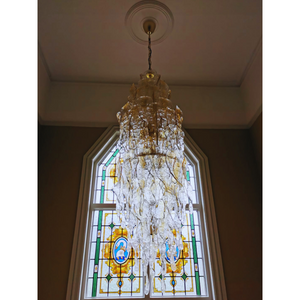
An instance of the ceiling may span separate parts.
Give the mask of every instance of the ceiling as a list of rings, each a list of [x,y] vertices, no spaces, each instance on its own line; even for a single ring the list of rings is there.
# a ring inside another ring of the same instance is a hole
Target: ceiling
[[[262,13],[261,0],[160,0],[173,12],[174,24],[173,30],[166,40],[159,44],[153,46],[152,65],[169,85],[240,87],[258,47],[261,43],[262,31]],[[125,24],[125,15],[132,5],[139,1],[133,0],[50,0],[39,0],[38,36],[39,40],[39,49],[43,57],[44,63],[51,81],[74,82],[121,83],[129,84],[138,80],[139,74],[147,70],[147,46],[142,45],[133,40],[127,31]]]

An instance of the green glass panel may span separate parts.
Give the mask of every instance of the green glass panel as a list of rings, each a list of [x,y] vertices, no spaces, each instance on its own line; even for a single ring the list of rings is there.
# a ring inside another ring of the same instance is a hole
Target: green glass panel
[[[190,181],[190,174],[188,170],[186,173],[187,177],[187,181]]]
[[[93,284],[92,297],[96,297],[97,282],[97,274],[95,271],[93,278]]]
[[[106,163],[106,167],[109,166],[109,165],[116,156],[118,153],[119,151],[118,148],[110,158],[108,162]]]
[[[194,219],[192,214],[190,214],[191,228],[193,231],[194,229]]]
[[[116,156],[118,154],[119,150],[118,148],[114,153],[113,156]]]
[[[98,264],[99,259],[99,255],[100,243],[100,237],[98,237],[97,240],[96,250],[95,259],[95,264]]]
[[[132,273],[129,277],[131,281],[135,278],[135,277]]]
[[[101,192],[100,203],[102,204],[104,201],[104,186],[101,187]]]
[[[195,273],[196,281],[196,285],[197,295],[201,295],[200,284],[199,273],[197,270]]]
[[[199,262],[198,261],[197,255],[197,251],[195,237],[192,237],[192,240],[193,254],[194,257],[193,258],[195,263]]]
[[[98,231],[99,229],[101,232],[102,224],[102,217],[103,211],[99,211],[98,227]]]
[[[109,273],[106,277],[106,278],[109,282],[112,277],[111,277]]]

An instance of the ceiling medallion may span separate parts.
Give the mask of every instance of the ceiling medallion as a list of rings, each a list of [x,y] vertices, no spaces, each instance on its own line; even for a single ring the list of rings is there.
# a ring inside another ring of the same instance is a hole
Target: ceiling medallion
[[[159,28],[153,17],[145,20],[140,29],[144,36],[148,38],[148,70],[141,75],[137,86],[132,84],[128,101],[117,115],[120,126],[120,134],[118,144],[120,155],[116,163],[116,176],[117,182],[113,189],[116,196],[116,210],[122,227],[128,234],[126,242],[128,249],[133,248],[136,257],[141,256],[143,272],[145,279],[145,294],[149,294],[150,286],[149,282],[154,279],[154,265],[156,257],[160,257],[162,293],[166,289],[164,277],[170,270],[176,273],[179,267],[177,263],[179,254],[185,247],[182,234],[182,225],[185,224],[186,207],[188,203],[190,214],[194,210],[190,198],[191,187],[186,176],[186,166],[187,162],[184,155],[184,132],[182,128],[182,112],[177,105],[174,109],[170,99],[171,93],[168,86],[152,68],[151,53],[151,39]],[[157,6],[156,1],[143,1],[139,6],[135,6],[131,11],[141,10],[147,5]],[[115,254],[120,263],[125,263],[127,258],[126,253],[123,249]],[[125,245],[125,241],[121,240],[120,245]],[[148,277],[148,267],[149,269],[150,281]]]
[[[125,19],[125,25],[131,37],[137,42],[141,44],[146,45],[148,41],[143,29],[143,25],[147,20],[151,20],[156,23],[156,28],[153,34],[152,39],[152,44],[155,45],[160,43],[168,37],[172,31],[174,23],[174,19],[172,13],[168,7],[164,4],[160,2],[153,0],[145,0],[137,3],[132,6],[127,13]]]

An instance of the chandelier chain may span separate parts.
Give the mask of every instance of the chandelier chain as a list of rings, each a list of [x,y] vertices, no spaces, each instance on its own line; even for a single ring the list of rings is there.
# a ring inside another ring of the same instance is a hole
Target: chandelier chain
[[[149,54],[148,58],[149,70],[152,70],[151,67],[152,62],[151,61],[152,50],[151,49],[151,33],[149,30],[148,35],[148,50]]]

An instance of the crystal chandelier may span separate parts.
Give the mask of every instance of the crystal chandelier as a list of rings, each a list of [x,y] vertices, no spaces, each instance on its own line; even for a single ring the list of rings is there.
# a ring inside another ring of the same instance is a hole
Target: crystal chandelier
[[[186,177],[186,160],[184,154],[184,133],[182,129],[182,112],[179,107],[173,108],[170,100],[171,92],[168,86],[151,67],[151,35],[155,28],[155,23],[147,20],[144,24],[144,29],[148,36],[148,43],[149,54],[148,59],[149,69],[141,75],[137,87],[132,84],[128,101],[117,115],[120,126],[119,148],[121,152],[116,164],[116,174],[118,181],[114,188],[117,197],[116,210],[122,226],[128,233],[128,248],[132,248],[136,252],[136,256],[141,258],[145,280],[145,294],[149,294],[148,266],[151,281],[154,276],[154,263],[158,250],[162,257],[169,257],[172,270],[176,270],[174,258],[177,252],[183,250],[182,233],[182,226],[185,222],[185,210],[188,203],[190,187]],[[162,279],[162,292],[165,291],[164,275],[166,274],[166,259],[162,259],[161,269]],[[189,208],[191,214],[193,208],[190,201]]]

